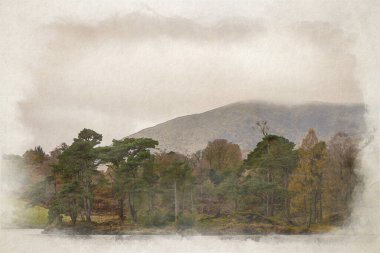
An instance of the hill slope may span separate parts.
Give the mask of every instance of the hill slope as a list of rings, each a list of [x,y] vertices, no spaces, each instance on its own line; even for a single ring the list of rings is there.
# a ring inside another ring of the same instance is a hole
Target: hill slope
[[[146,137],[158,140],[160,144],[159,148],[168,151],[176,151],[188,154],[195,152],[206,147],[207,143],[215,139],[226,139],[231,142],[239,144],[243,151],[252,150],[262,137],[259,131],[253,129],[253,127],[258,120],[266,120],[269,124],[271,134],[278,134],[284,136],[299,145],[309,128],[314,128],[320,140],[327,140],[337,132],[342,131],[352,135],[359,135],[365,131],[364,119],[365,107],[362,105],[349,105],[318,103],[314,103],[291,106],[286,106],[257,102],[240,102],[217,108],[207,112],[180,117],[174,119],[140,131],[128,137]]]

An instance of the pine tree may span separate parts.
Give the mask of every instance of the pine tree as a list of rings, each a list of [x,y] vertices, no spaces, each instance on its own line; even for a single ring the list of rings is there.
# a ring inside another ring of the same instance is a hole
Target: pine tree
[[[108,165],[108,174],[111,178],[114,195],[118,202],[119,208],[119,217],[122,223],[125,218],[124,211],[125,201],[128,196],[128,203],[130,215],[133,222],[137,222],[137,212],[135,202],[136,193],[143,191],[142,190],[147,183],[153,183],[154,175],[148,173],[149,166],[145,166],[151,162],[152,156],[149,149],[155,148],[158,142],[149,138],[125,138],[121,140],[113,140],[112,145],[105,147],[99,147],[97,150],[98,156],[102,162]],[[139,167],[144,169],[144,174],[140,175],[138,172]],[[143,181],[148,179],[148,182]]]
[[[58,201],[64,201],[64,203],[69,203],[70,208],[69,212],[75,211],[76,213],[80,208],[84,211],[85,217],[87,222],[91,222],[91,218],[93,195],[96,183],[95,179],[99,172],[97,169],[97,154],[95,151],[95,146],[99,144],[102,139],[102,135],[95,132],[95,131],[88,129],[84,129],[78,134],[78,138],[75,138],[73,143],[63,151],[61,155],[59,155],[59,162],[56,169],[60,171],[64,183],[60,192],[58,195]],[[75,225],[76,219],[76,215],[69,214],[72,218],[72,221]],[[77,199],[79,195],[80,200]]]
[[[287,216],[288,212],[288,178],[295,166],[296,160],[296,155],[293,149],[295,145],[285,138],[280,136],[267,134],[263,138],[257,145],[255,149],[250,153],[244,163],[243,167],[247,170],[252,170],[253,177],[251,181],[253,185],[250,189],[253,190],[253,194],[256,194],[262,198],[265,203],[265,216],[273,216],[275,212],[275,206]]]

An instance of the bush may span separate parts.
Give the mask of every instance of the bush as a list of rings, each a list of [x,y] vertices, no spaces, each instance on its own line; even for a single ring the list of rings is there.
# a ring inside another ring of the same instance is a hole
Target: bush
[[[178,226],[183,229],[193,227],[195,224],[195,216],[190,214],[180,214],[178,218]]]
[[[22,210],[21,208],[16,210],[14,220],[14,224],[20,227],[27,228],[43,228],[47,225],[48,221],[48,211],[46,208],[38,206],[33,206],[35,207],[24,207]]]
[[[170,216],[161,212],[157,211],[153,211],[155,212],[149,212],[145,215],[141,215],[140,218],[140,222],[143,226],[150,227],[162,227],[166,225],[170,222]]]

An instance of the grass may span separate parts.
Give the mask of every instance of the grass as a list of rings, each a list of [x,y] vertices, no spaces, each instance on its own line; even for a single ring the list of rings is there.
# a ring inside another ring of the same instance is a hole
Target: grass
[[[38,206],[31,207],[27,207],[26,203],[22,201],[19,201],[15,207],[13,217],[13,222],[17,227],[28,228],[43,228],[47,225],[48,221],[48,209]]]
[[[318,234],[316,233],[323,233],[330,232],[335,229],[337,228],[334,226],[323,224],[314,224],[310,226],[309,231],[309,232],[314,234],[314,233]]]
[[[164,226],[147,226],[143,224],[134,224],[128,219],[121,223],[116,215],[92,215],[92,223],[87,223],[79,219],[75,227],[71,223],[69,218],[65,217],[63,227],[67,232],[77,234],[157,234],[190,233],[193,232],[212,235],[230,235],[234,234],[239,235],[245,234],[246,235],[285,234],[306,234],[327,233],[336,227],[329,225],[313,225],[309,228],[302,226],[291,225],[282,221],[277,217],[270,217],[270,220],[259,221],[255,221],[248,223],[230,216],[223,216],[219,217],[198,215],[195,219],[195,223],[188,226],[176,226],[174,222],[169,222]]]
[[[325,233],[333,230],[335,227],[330,225],[314,224],[308,229],[304,226],[294,226],[286,223],[279,217],[271,217],[263,219],[248,221],[246,219],[247,214],[242,213],[229,216],[223,216],[217,217],[209,215],[196,215],[192,217],[192,222],[183,227],[186,231],[190,231],[194,230],[203,234],[267,234],[271,233],[288,234],[308,234]],[[144,226],[144,224],[134,224],[127,218],[123,224],[120,223],[117,215],[101,215],[95,214],[91,216],[92,221],[91,225],[84,222],[78,217],[77,225],[75,230],[82,230],[83,234],[92,233],[98,234],[131,233],[155,234],[176,233],[178,228],[173,222],[169,222],[161,227]],[[12,215],[7,218],[11,226],[15,226],[21,228],[46,228],[48,221],[48,209],[40,206],[28,207],[26,202],[18,200],[11,200],[12,209],[8,212]],[[64,215],[63,220],[66,228],[72,227],[70,218]]]

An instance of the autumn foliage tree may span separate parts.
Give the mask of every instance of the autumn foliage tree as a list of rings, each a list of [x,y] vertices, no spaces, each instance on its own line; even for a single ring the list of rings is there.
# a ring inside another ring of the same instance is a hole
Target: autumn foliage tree
[[[220,183],[225,175],[237,168],[242,164],[242,156],[241,152],[240,147],[236,144],[231,143],[224,139],[218,139],[208,143],[207,147],[205,148],[203,158],[208,162],[210,169],[210,177],[213,183],[217,184]]]
[[[186,191],[191,191],[193,182],[192,173],[190,165],[189,160],[186,156],[173,152],[163,153],[157,155],[155,163],[160,176],[160,184],[170,196],[173,196],[172,201],[173,205],[175,222],[178,225],[178,221],[180,212],[184,212],[184,208],[186,199],[185,195]],[[180,211],[180,199],[179,195],[181,195],[182,203],[182,207]]]
[[[314,129],[310,129],[302,142],[302,144],[298,152],[299,160],[298,165],[293,173],[289,184],[289,188],[294,194],[291,201],[292,209],[293,213],[301,216],[308,227],[312,224],[318,223],[322,223],[323,219],[323,208],[325,199],[323,186],[324,184],[327,161],[328,156],[326,144],[323,142],[319,142]]]
[[[115,140],[109,146],[99,146],[103,136],[90,129],[83,129],[73,141],[71,145],[62,144],[49,153],[45,153],[42,148],[38,146],[25,152],[23,156],[11,156],[7,159],[18,164],[31,175],[23,180],[27,194],[22,197],[31,205],[38,205],[49,208],[49,217],[51,225],[65,226],[67,217],[71,220],[71,225],[77,228],[79,223],[87,228],[97,224],[91,218],[106,217],[111,220],[99,225],[112,227],[116,221],[118,228],[128,227],[132,222],[134,226],[164,226],[172,224],[172,228],[184,228],[198,223],[213,224],[219,222],[228,222],[221,227],[249,229],[253,226],[274,229],[277,225],[284,231],[289,231],[295,227],[301,227],[302,231],[325,227],[319,224],[341,225],[349,217],[354,194],[360,181],[356,170],[358,151],[356,140],[347,134],[340,132],[336,134],[326,143],[319,140],[314,129],[310,129],[298,147],[286,137],[269,133],[269,124],[265,121],[258,121],[255,127],[262,133],[262,138],[244,160],[239,146],[224,139],[211,140],[204,149],[190,155],[173,152],[162,152],[157,149],[158,142],[149,138],[126,138]]]
[[[331,138],[331,139],[328,143],[328,165],[324,175],[325,179],[324,184],[326,195],[326,205],[328,208],[329,216],[338,220],[342,220],[348,217],[350,213],[353,196],[356,187],[360,181],[360,179],[356,172],[357,157],[358,153],[358,148],[354,141],[346,133],[340,132]]]

